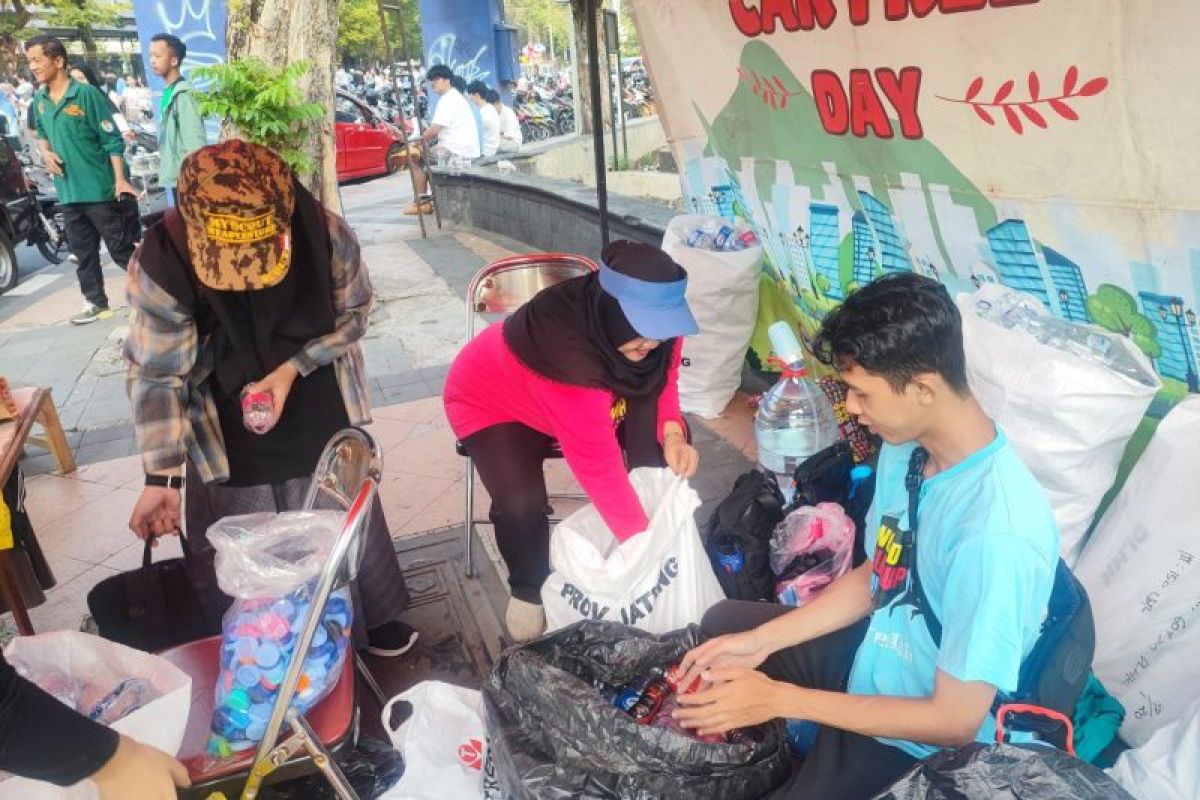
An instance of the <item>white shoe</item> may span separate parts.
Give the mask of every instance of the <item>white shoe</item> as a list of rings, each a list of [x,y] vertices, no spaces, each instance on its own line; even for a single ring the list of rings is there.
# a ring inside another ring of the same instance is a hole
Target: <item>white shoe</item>
[[[517,643],[527,642],[539,637],[545,631],[546,623],[543,605],[530,603],[516,598],[510,598],[506,614],[506,624],[510,637]]]

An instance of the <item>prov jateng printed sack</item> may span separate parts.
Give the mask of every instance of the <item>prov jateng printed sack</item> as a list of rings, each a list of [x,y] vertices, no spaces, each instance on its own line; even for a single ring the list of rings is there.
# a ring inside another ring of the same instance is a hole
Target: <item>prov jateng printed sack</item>
[[[629,478],[651,520],[649,529],[619,544],[592,504],[570,515],[555,529],[550,543],[551,575],[543,586],[542,595],[549,631],[585,619],[615,621],[655,633],[664,633],[698,621],[706,610],[724,597],[701,543],[694,515],[701,502],[694,489],[665,469],[640,468],[632,472]]]

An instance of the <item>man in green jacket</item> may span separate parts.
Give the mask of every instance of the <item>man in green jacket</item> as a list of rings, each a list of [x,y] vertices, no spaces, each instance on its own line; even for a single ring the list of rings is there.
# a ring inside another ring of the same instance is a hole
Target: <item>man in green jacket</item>
[[[99,252],[102,238],[115,262],[124,270],[136,245],[123,219],[118,199],[125,194],[137,197],[138,191],[124,178],[124,144],[103,94],[91,85],[76,82],[68,76],[66,51],[60,40],[49,36],[34,36],[24,45],[29,67],[41,87],[33,101],[39,142],[46,167],[53,177],[58,200],[62,207],[68,243],[78,262],[77,275],[86,303],[84,310],[69,321],[76,326],[111,317]]]
[[[175,205],[178,199],[175,188],[180,167],[186,155],[207,145],[207,134],[191,85],[182,77],[180,69],[186,54],[186,46],[177,36],[161,33],[152,37],[149,53],[151,69],[167,83],[162,95],[159,118],[159,182],[167,191],[170,204]]]

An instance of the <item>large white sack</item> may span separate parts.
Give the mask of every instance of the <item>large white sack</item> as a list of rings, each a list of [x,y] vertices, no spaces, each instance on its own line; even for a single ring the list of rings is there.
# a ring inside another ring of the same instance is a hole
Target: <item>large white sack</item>
[[[586,505],[563,520],[552,533],[550,545],[551,574],[543,586],[542,597],[549,631],[586,619],[600,619],[624,623],[659,635],[699,621],[707,609],[725,597],[702,545],[694,515],[701,501],[694,489],[667,469],[639,468],[630,473],[630,480],[650,519],[650,528],[619,544],[593,505]]]
[[[1143,745],[1164,725],[1179,718],[1189,704],[1200,699],[1200,548],[1197,544],[1197,522],[1200,518],[1200,489],[1197,482],[1200,463],[1200,397],[1191,396],[1180,403],[1164,418],[1116,499],[1099,522],[1074,570],[1087,589],[1096,622],[1097,645],[1093,668],[1100,681],[1127,709],[1120,735],[1133,746]]]
[[[762,252],[761,245],[734,252],[718,252],[689,247],[686,242],[689,232],[696,227],[721,218],[701,215],[680,215],[670,221],[661,248],[688,271],[687,300],[700,329],[698,334],[685,338],[682,352],[683,362],[678,381],[680,404],[683,411],[715,418],[725,409],[740,385],[743,362],[753,334],[757,318]]]
[[[114,686],[126,677],[143,678],[152,688],[157,697],[111,725],[113,729],[141,743],[175,756],[182,744],[190,710],[192,678],[164,658],[85,633],[72,631],[57,631],[42,634],[15,638],[5,648],[5,658],[11,663],[22,663],[37,671],[58,671],[72,677],[98,684]],[[66,788],[19,777],[12,777],[0,783],[0,800],[89,800],[99,796],[95,784],[86,779]]]
[[[1145,744],[1121,754],[1112,768],[1105,771],[1139,800],[1197,800],[1200,796],[1200,701],[1192,703],[1175,722],[1157,731]]]
[[[1059,527],[1062,556],[1073,566],[1100,501],[1113,483],[1125,448],[1161,384],[1152,376],[1154,385],[1146,385],[1116,371],[1040,342],[1021,330],[1011,329],[978,316],[976,302],[994,302],[1013,291],[993,283],[972,294],[960,294],[956,300],[961,311],[969,384],[985,411],[1002,426],[1014,447],[1047,494]],[[1116,336],[1116,341],[1151,376],[1155,375],[1147,359],[1130,340]]]

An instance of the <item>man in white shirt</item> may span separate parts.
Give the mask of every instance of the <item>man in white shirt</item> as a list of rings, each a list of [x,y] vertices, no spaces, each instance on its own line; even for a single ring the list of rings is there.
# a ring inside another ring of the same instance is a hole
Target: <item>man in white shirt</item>
[[[490,89],[486,98],[487,102],[497,113],[500,125],[500,137],[497,152],[502,153],[514,153],[519,151],[523,142],[523,136],[518,119],[514,111],[510,106],[503,104],[501,97],[496,91]]]
[[[472,160],[480,156],[480,138],[469,102],[463,95],[452,87],[453,72],[449,67],[439,64],[431,67],[427,74],[431,88],[438,98],[431,123],[422,135],[422,143],[428,152],[438,161],[448,157]],[[410,215],[433,213],[433,200],[428,191],[428,177],[421,163],[414,159],[410,161],[418,197],[404,212]]]
[[[468,88],[468,99],[479,109],[482,128],[482,156],[487,157],[495,155],[498,149],[500,140],[500,121],[498,113],[486,100],[489,90],[486,84],[478,80],[471,83]]]

